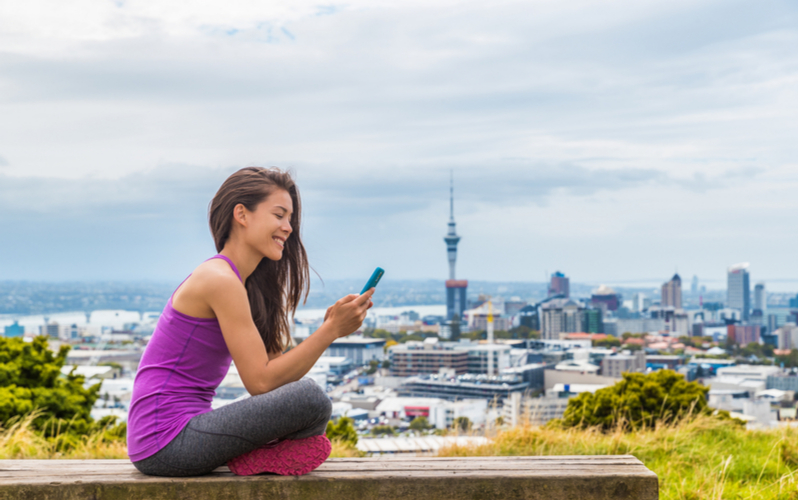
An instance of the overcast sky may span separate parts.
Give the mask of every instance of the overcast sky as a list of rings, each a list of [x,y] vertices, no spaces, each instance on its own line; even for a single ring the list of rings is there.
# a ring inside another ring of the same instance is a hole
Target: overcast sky
[[[303,236],[314,268],[326,279],[367,277],[378,264],[394,279],[447,278],[445,246],[450,170],[454,171],[459,245],[457,275],[464,279],[543,281],[547,272],[561,270],[578,283],[666,280],[677,270],[688,284],[693,274],[717,288],[724,286],[726,266],[748,260],[753,281],[766,280],[768,289],[798,289],[798,18],[796,1],[524,1],[352,1],[339,5],[294,0],[281,2],[48,1],[0,2],[0,279],[61,280],[152,279],[178,281],[215,251],[206,224],[207,204],[226,175],[248,164],[294,169],[304,202]]]

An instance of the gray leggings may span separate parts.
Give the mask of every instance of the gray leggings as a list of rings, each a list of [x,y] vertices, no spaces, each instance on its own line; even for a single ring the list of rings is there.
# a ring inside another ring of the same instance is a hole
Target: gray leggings
[[[299,381],[290,383],[270,392],[242,400],[192,418],[181,432],[168,444],[154,455],[132,464],[143,474],[158,476],[193,476],[207,474],[233,458],[251,451],[275,439],[297,439],[324,434],[331,412],[331,401],[313,380],[305,378]]]

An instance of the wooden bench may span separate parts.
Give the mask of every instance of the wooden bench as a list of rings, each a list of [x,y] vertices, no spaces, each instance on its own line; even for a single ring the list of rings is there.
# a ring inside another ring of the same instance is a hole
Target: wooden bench
[[[263,475],[243,477],[234,476],[226,467],[220,467],[210,475],[190,478],[162,478],[142,475],[126,460],[0,460],[0,500],[71,500],[178,499],[193,500],[216,499],[222,500],[279,499],[387,500],[400,499],[429,500],[494,499],[578,500],[611,499],[658,500],[658,477],[634,457],[625,456],[576,456],[443,458],[411,457],[330,459],[314,472],[298,477]]]

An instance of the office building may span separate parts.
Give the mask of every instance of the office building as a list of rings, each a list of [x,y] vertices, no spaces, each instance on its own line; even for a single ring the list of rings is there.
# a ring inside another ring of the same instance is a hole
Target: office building
[[[4,326],[4,337],[20,337],[24,336],[25,330],[23,326],[19,325],[18,321],[14,321],[13,325]]]
[[[761,311],[762,315],[766,315],[767,311],[766,292],[764,283],[757,283],[754,288],[753,299],[753,306],[752,304],[753,311]]]
[[[529,389],[533,391],[544,391],[544,375],[545,369],[554,366],[541,363],[530,363],[522,366],[507,368],[501,371],[501,375],[512,375],[518,377],[528,384]]]
[[[723,377],[740,378],[747,381],[757,381],[766,383],[769,376],[772,375],[782,374],[782,369],[776,366],[762,365],[730,365],[732,366],[721,367],[716,370],[717,377]]]
[[[553,299],[541,306],[541,313],[542,339],[559,339],[561,333],[570,333],[583,331],[583,327],[582,323],[583,317],[582,312],[583,308],[577,303],[569,299]]]
[[[604,285],[601,285],[591,293],[591,304],[595,307],[610,311],[615,311],[619,308],[620,302],[620,297],[613,289]]]
[[[452,401],[466,399],[482,399],[504,401],[512,392],[524,392],[528,390],[529,384],[518,377],[511,375],[503,375],[491,377],[484,375],[476,375],[468,374],[457,376],[454,380],[450,377],[435,375],[424,375],[411,377],[397,389],[398,395],[405,397],[428,397],[444,399]]]
[[[539,425],[543,425],[553,419],[562,418],[565,411],[568,405],[569,398],[551,397],[529,398],[524,398],[522,393],[515,392],[503,402],[503,415],[504,421],[512,426],[516,426],[522,424]]]
[[[388,351],[390,364],[390,372],[391,376],[405,377],[423,374],[435,374],[444,368],[453,370],[458,375],[467,373],[468,361],[468,351],[464,348],[454,348],[453,344],[436,342],[436,338],[430,338],[423,342],[411,342],[391,346]]]
[[[521,326],[525,326],[531,329],[531,330],[540,331],[540,323],[539,319],[538,308],[532,305],[528,305],[519,310],[519,322]]]
[[[727,325],[727,335],[728,341],[736,344],[742,347],[744,347],[751,343],[758,343],[760,338],[760,326],[756,325],[731,325]]]
[[[325,356],[332,357],[346,357],[356,366],[366,365],[371,361],[382,361],[384,357],[383,347],[386,341],[385,339],[380,339],[366,338],[358,336],[350,336],[336,339],[324,353]]]
[[[498,373],[510,366],[510,347],[502,344],[472,344],[468,345],[467,356],[467,372],[471,374],[488,374],[490,355],[492,360],[492,367],[493,373]]]
[[[635,312],[640,313],[648,309],[651,304],[651,300],[645,294],[637,292],[633,294],[632,299],[632,311]]]
[[[583,310],[582,331],[589,333],[604,333],[603,322],[603,315],[601,310],[597,309],[590,309],[592,308]]]
[[[694,297],[698,294],[698,288],[699,282],[698,278],[695,274],[692,279],[691,286],[691,292]]]
[[[789,391],[798,392],[798,380],[797,371],[791,372],[784,372],[771,374],[767,376],[766,389],[776,389],[784,391]]]
[[[561,295],[565,298],[569,298],[569,278],[562,273],[557,271],[551,275],[551,279],[550,284],[548,288],[548,297],[551,297],[555,295]]]
[[[613,320],[615,322],[616,326],[615,330],[618,336],[624,333],[655,333],[665,331],[667,327],[665,321],[659,318],[634,318],[620,319],[622,318]],[[603,333],[612,333],[607,331]]]
[[[798,347],[798,329],[797,325],[791,324],[786,324],[779,328],[773,331],[773,333],[776,337],[776,344],[778,349],[794,349]]]
[[[750,294],[749,273],[748,271],[749,263],[739,263],[728,268],[727,281],[727,307],[741,311],[741,319],[746,322],[749,320],[750,310]]]
[[[450,279],[445,282],[446,288],[447,312],[446,323],[457,319],[461,321],[464,313],[467,309],[467,297],[468,280],[460,280]]]
[[[638,372],[643,373],[646,369],[646,354],[642,351],[637,351],[632,355],[627,355],[621,354],[602,358],[602,377],[621,378],[623,372]]]
[[[770,332],[774,332],[778,327],[778,318],[777,314],[768,314],[767,317],[767,331]]]
[[[677,272],[671,279],[671,280],[663,284],[661,290],[661,307],[673,306],[676,310],[682,308],[682,297],[681,280]]]

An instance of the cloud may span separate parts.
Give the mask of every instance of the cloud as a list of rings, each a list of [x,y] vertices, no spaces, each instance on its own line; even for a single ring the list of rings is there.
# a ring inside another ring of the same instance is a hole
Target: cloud
[[[28,273],[45,272],[41,262],[54,262],[48,273],[67,272],[54,263],[80,261],[73,249],[85,246],[130,260],[151,259],[161,271],[130,265],[131,274],[184,271],[176,262],[207,251],[206,205],[224,178],[237,167],[253,164],[295,167],[306,207],[309,248],[328,273],[360,275],[359,264],[401,248],[391,264],[396,272],[434,277],[447,203],[450,170],[454,170],[457,216],[466,240],[482,235],[483,246],[465,246],[463,261],[476,276],[482,266],[511,277],[518,268],[566,259],[583,263],[590,245],[606,270],[652,276],[648,263],[618,256],[621,247],[670,259],[689,250],[722,255],[716,240],[738,247],[731,234],[765,234],[764,220],[791,222],[798,200],[786,190],[797,183],[797,5],[780,1],[764,5],[740,1],[587,2],[362,1],[325,5],[305,1],[191,5],[146,1],[61,3],[33,0],[0,14],[0,135],[6,164],[0,176],[0,223],[32,251],[17,249]],[[772,248],[755,250],[787,269],[796,269],[796,243],[773,243]],[[119,272],[113,260],[93,255],[98,271]],[[796,225],[788,224],[776,239],[796,237]],[[645,233],[648,241],[667,250],[639,246]],[[647,233],[655,220],[663,235]],[[74,275],[95,271],[87,264]]]

